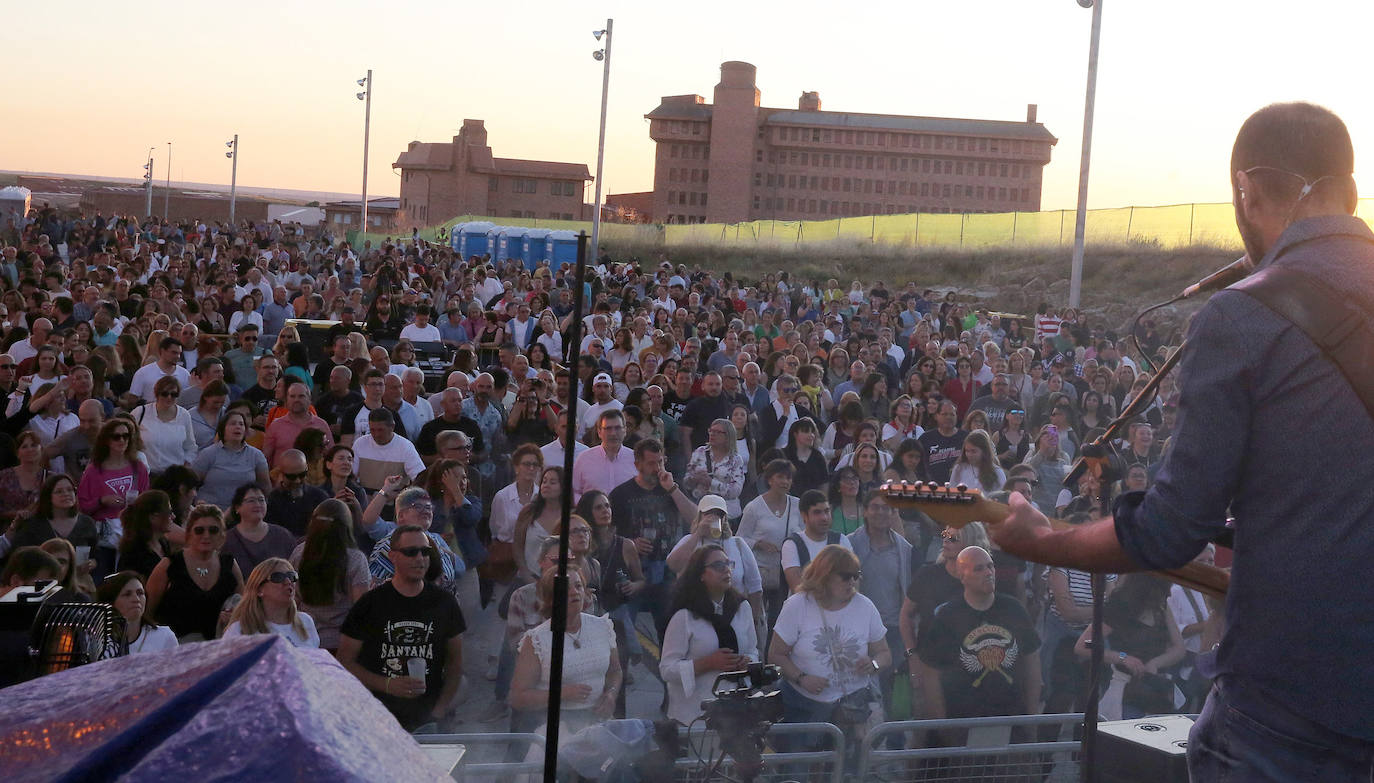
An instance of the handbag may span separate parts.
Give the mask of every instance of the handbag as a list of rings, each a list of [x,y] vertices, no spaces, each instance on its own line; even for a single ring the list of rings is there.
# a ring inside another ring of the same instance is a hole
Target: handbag
[[[880,698],[871,682],[860,689],[845,695],[835,703],[831,715],[831,722],[841,727],[861,726],[868,721],[872,713],[874,704]]]
[[[1173,712],[1175,686],[1172,680],[1165,676],[1146,672],[1134,678],[1124,686],[1122,694],[1122,705],[1130,706],[1148,715]]]
[[[514,543],[493,539],[486,547],[487,558],[477,568],[479,574],[485,579],[496,582],[506,582],[513,577],[517,569]]]

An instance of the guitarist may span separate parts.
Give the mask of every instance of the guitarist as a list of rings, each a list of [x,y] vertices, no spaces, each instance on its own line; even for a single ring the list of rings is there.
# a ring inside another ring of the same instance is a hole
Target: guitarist
[[[1001,548],[1040,563],[1106,572],[1182,567],[1223,531],[1228,510],[1236,517],[1234,569],[1226,604],[1227,627],[1219,645],[1202,655],[1198,665],[1216,682],[1187,745],[1192,780],[1370,780],[1374,762],[1374,602],[1326,600],[1365,582],[1374,547],[1374,418],[1345,373],[1358,373],[1370,363],[1343,362],[1340,344],[1326,356],[1298,324],[1310,315],[1289,320],[1260,302],[1265,282],[1290,273],[1284,291],[1298,296],[1315,280],[1340,292],[1308,313],[1355,305],[1374,313],[1374,234],[1354,213],[1357,203],[1352,144],[1343,122],[1329,110],[1303,102],[1266,106],[1246,120],[1234,143],[1230,167],[1235,218],[1249,258],[1258,260],[1256,278],[1213,296],[1193,318],[1180,370],[1177,427],[1153,488],[1120,497],[1113,518],[1090,522],[1071,530],[1051,531],[1044,516],[1014,494],[1010,518],[989,530]]]

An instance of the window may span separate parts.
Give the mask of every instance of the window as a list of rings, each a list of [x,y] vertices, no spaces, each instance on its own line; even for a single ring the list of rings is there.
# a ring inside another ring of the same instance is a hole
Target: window
[[[691,127],[691,131],[692,135],[701,135],[701,123],[692,123]]]
[[[763,173],[754,173],[754,187],[761,187],[763,183]]]
[[[763,150],[759,149],[761,150],[756,150],[755,161],[760,163],[763,162]]]
[[[921,171],[924,173],[931,173],[931,161],[928,157],[924,159],[922,159],[921,166]]]
[[[756,196],[753,199],[753,209],[758,211],[761,207],[761,201],[760,197]]]
[[[678,168],[669,168],[668,179],[669,182],[678,182]]]
[[[686,196],[686,192],[678,192],[678,205],[686,205],[687,201]]]
[[[707,206],[707,201],[708,193],[700,193],[700,206]],[[702,217],[700,222],[704,222],[706,218]]]
[[[811,142],[821,142],[821,131],[818,129],[813,129],[811,133]]]
[[[984,152],[988,150],[988,139],[979,139],[979,151]]]
[[[510,216],[515,218],[519,218],[523,215],[520,210],[512,210]]]
[[[950,198],[951,194],[951,185],[946,184],[942,186],[942,198]]]
[[[670,158],[679,158],[679,153],[678,146],[674,144],[670,144],[669,147]]]
[[[523,217],[529,219],[535,218],[535,214],[533,210],[528,210],[524,212]]]
[[[843,181],[842,188],[843,192],[851,192],[852,188],[852,180],[849,178],[844,178]]]
[[[343,217],[343,223],[347,225],[352,224],[352,218],[351,214],[344,214]]]
[[[1004,178],[1008,176],[1008,164],[1000,164],[1000,171],[999,176]]]
[[[952,174],[953,170],[953,160],[944,160],[944,174]]]
[[[1007,201],[1007,189],[1003,187],[998,189],[999,193],[998,198],[999,201]]]
[[[944,138],[937,136],[934,141],[934,148],[938,150],[943,149],[943,144]]]
[[[980,200],[985,199],[985,190],[984,186],[977,186],[976,191],[976,198]]]
[[[964,190],[964,194],[966,198],[972,198],[974,190],[972,186],[965,185]]]
[[[872,170],[874,167],[874,156],[868,155],[865,159],[865,165],[866,169]]]
[[[963,161],[955,161],[955,173],[958,175],[964,175],[964,165]]]
[[[688,204],[692,206],[697,206],[697,192],[689,192]]]
[[[488,188],[489,192],[498,192],[498,178],[493,176],[494,177],[488,177]]]
[[[920,186],[920,195],[924,197],[929,195],[929,183],[922,182]]]
[[[980,162],[978,165],[977,172],[979,176],[986,176],[986,163]]]
[[[873,191],[874,181],[870,179],[863,180],[864,185],[863,190],[864,193],[872,193]]]

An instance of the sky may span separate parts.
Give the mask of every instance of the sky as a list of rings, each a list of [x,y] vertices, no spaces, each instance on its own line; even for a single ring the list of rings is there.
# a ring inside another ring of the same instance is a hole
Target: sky
[[[215,5],[143,0],[120,2],[11,3],[0,38],[10,73],[0,98],[0,169],[137,177],[152,146],[158,182],[165,177],[169,140],[173,181],[229,183],[224,141],[240,134],[239,184],[246,186],[360,192],[364,114],[354,81],[374,69],[368,194],[396,195],[400,179],[390,166],[409,141],[448,141],[466,118],[484,119],[495,156],[581,162],[595,170],[602,68],[592,33],[614,19],[603,193],[651,189],[653,149],[644,117],[666,95],[697,93],[709,100],[724,60],[756,64],[763,106],[794,109],[801,91],[819,91],[825,110],[1023,121],[1028,103],[1039,104],[1039,119],[1059,140],[1044,176],[1043,208],[1071,208],[1076,204],[1091,16],[1073,0],[798,2],[522,2],[247,0]],[[1374,103],[1368,100],[1367,36],[1374,5],[1366,1],[1104,0],[1089,197],[1091,208],[1230,200],[1226,165],[1235,132],[1248,114],[1271,101],[1307,100],[1326,105],[1345,119],[1356,145],[1356,182],[1374,177]]]

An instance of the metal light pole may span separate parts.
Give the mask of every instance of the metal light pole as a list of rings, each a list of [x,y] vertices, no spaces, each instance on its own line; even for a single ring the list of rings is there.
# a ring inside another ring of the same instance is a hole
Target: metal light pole
[[[154,148],[150,147],[146,164],[144,165],[145,171],[144,179],[145,181],[145,218],[151,218],[152,214],[152,201],[154,172],[153,174],[154,161],[153,152]]]
[[[362,179],[361,222],[360,232],[366,233],[367,229],[368,207],[367,192],[368,154],[370,135],[370,114],[371,96],[373,81],[372,70],[368,69],[365,77],[356,81],[359,86],[364,87],[364,91],[356,94],[357,99],[365,101],[364,149],[363,154]]]
[[[609,78],[610,72],[613,19],[608,18],[605,29],[593,32],[594,37],[599,41],[604,37],[604,49],[595,51],[592,56],[603,63],[603,79],[601,101],[598,148],[595,181],[595,198],[591,242],[591,252],[593,259],[599,251],[599,231],[601,218],[604,153],[606,129]]]
[[[172,143],[167,141],[168,151],[168,158],[166,182],[166,189],[164,205],[164,221],[169,221],[170,205],[170,198],[171,188],[170,184],[171,168]]]
[[[1077,309],[1080,305],[1084,249],[1087,199],[1097,72],[1102,6],[1102,0],[1077,0],[1080,6],[1093,8],[1084,118],[1078,196],[1069,298],[1069,306]]]
[[[225,144],[230,150],[224,154],[232,160],[231,173],[231,196],[229,214],[229,220],[231,227],[236,225],[236,178],[238,143],[238,135],[234,134],[233,139]]]

